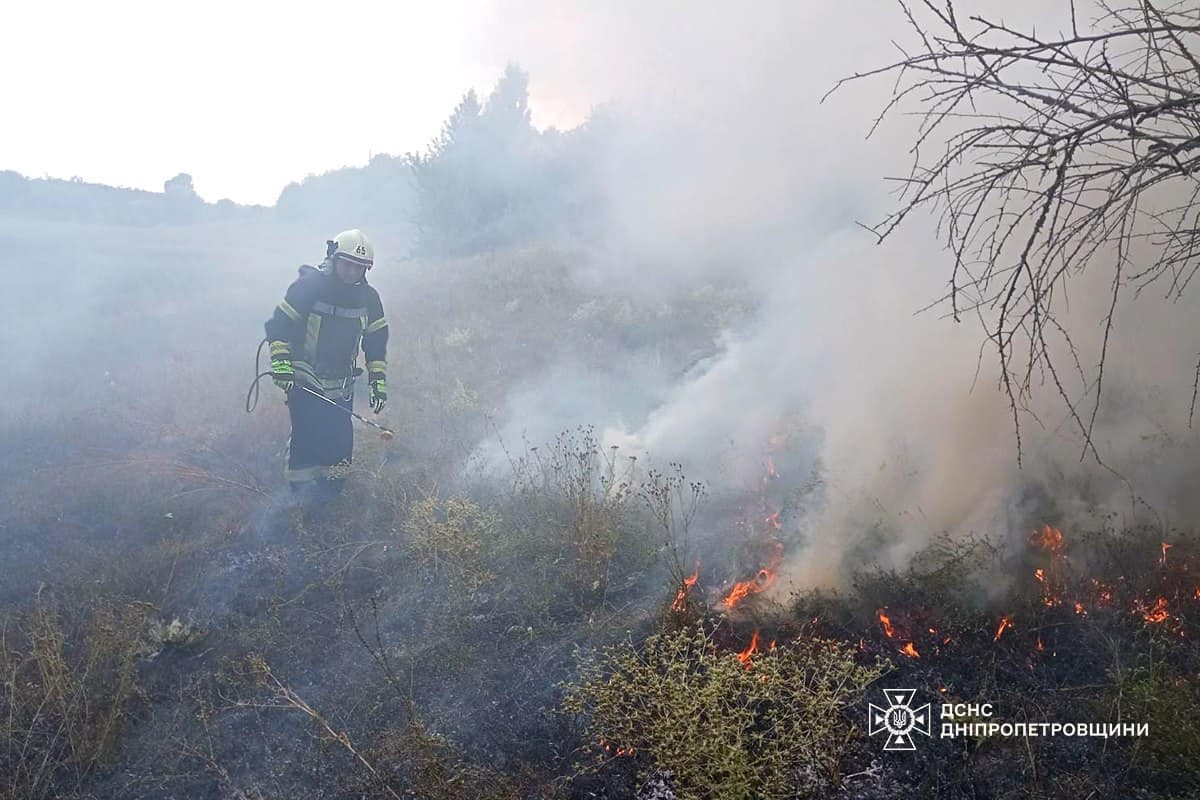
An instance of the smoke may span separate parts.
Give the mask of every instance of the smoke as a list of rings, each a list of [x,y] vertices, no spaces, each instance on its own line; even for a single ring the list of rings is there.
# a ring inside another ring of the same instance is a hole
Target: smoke
[[[642,399],[649,409],[639,420],[612,408],[602,421],[606,443],[683,462],[701,478],[729,477],[749,488],[761,478],[761,455],[769,438],[797,413],[821,431],[817,453],[827,487],[820,507],[790,520],[806,543],[793,557],[792,578],[805,585],[835,581],[863,557],[899,567],[936,533],[1014,536],[1045,515],[1084,525],[1113,510],[1125,520],[1181,521],[1194,507],[1185,486],[1196,465],[1186,415],[1197,330],[1194,302],[1165,303],[1149,297],[1119,304],[1106,355],[1103,400],[1092,431],[1103,466],[1084,447],[1077,423],[1045,370],[1034,377],[1034,397],[1020,399],[1021,466],[1012,409],[1000,388],[995,352],[985,341],[986,315],[954,323],[941,307],[917,313],[947,292],[951,264],[932,219],[916,216],[880,247],[853,222],[878,220],[893,201],[883,177],[906,171],[914,132],[911,121],[896,116],[868,142],[862,138],[891,93],[888,79],[851,84],[822,104],[821,97],[840,78],[887,63],[904,22],[901,10],[868,5],[756,4],[751,11],[722,4],[623,4],[567,14],[549,4],[528,1],[495,22],[494,50],[519,57],[532,74],[532,105],[567,114],[581,91],[626,108],[635,124],[606,173],[614,209],[607,250],[597,256],[613,279],[631,293],[671,291],[735,273],[756,296],[756,313],[721,335],[709,356]],[[1111,267],[1102,261],[1089,274],[1075,278],[1059,321],[1072,333],[1075,353],[1059,343],[1052,354],[1081,421],[1090,425],[1112,282]],[[557,370],[525,391],[510,427],[542,418],[569,425],[564,409],[602,410],[564,401],[593,380],[572,383]],[[1060,15],[1030,5],[1013,13],[1040,30],[1064,24]],[[866,529],[880,524],[892,535],[864,553]],[[738,454],[731,474],[725,468],[730,447]]]

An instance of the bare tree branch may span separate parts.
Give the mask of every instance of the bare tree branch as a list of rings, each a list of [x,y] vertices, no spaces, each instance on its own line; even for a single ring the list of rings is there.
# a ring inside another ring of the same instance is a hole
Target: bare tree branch
[[[1069,2],[1071,32],[1047,37],[977,15],[961,18],[952,0],[898,1],[921,46],[892,64],[843,79],[830,92],[848,82],[874,76],[895,75],[893,95],[871,127],[872,134],[890,113],[915,105],[920,118],[909,176],[900,180],[899,206],[870,229],[881,243],[917,209],[931,209],[939,219],[938,230],[954,260],[945,302],[956,322],[965,311],[979,315],[1000,369],[999,386],[1008,398],[1021,461],[1021,417],[1040,382],[1051,382],[1084,440],[1083,456],[1102,460],[1091,439],[1102,403],[1105,371],[1121,302],[1161,281],[1166,299],[1179,300],[1200,267],[1200,62],[1200,7],[1193,2],[1164,3],[1138,0],[1130,8],[1096,2],[1095,17],[1085,30],[1074,1]],[[1081,365],[1078,334],[1067,325],[1067,283],[1098,262],[1109,262],[1113,275],[1105,310],[1095,320],[1103,331],[1094,365]],[[1079,386],[1068,386],[1053,359],[1070,356]],[[930,159],[924,152],[940,141],[940,152]],[[1078,406],[1090,394],[1088,413],[1079,413]]]

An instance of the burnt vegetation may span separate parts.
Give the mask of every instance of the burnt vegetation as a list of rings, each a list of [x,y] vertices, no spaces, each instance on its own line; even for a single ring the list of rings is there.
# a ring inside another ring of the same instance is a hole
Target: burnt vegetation
[[[103,556],[89,553],[87,570],[73,574],[69,558],[40,572],[53,583],[17,593],[6,612],[1,650],[5,797],[342,796],[390,798],[662,797],[1054,797],[1070,791],[1098,797],[1188,797],[1200,787],[1196,764],[1200,552],[1193,536],[1155,529],[1065,531],[1042,524],[1007,542],[937,540],[901,572],[865,564],[845,591],[793,595],[752,590],[730,605],[739,581],[759,587],[778,548],[798,545],[798,506],[764,519],[757,495],[703,492],[680,473],[653,474],[606,450],[584,429],[520,454],[508,486],[452,486],[411,464],[433,463],[434,453],[388,469],[383,443],[364,441],[347,492],[320,522],[283,503],[264,511],[258,493],[196,472],[106,477],[100,486],[123,496],[139,486],[147,515]],[[1148,738],[922,738],[915,753],[892,759],[866,731],[867,707],[882,686],[917,686],[928,703],[993,703],[1001,721],[1148,722]],[[733,541],[685,547],[684,521],[696,541],[707,517],[735,519]],[[73,513],[105,518],[95,497],[80,496]],[[27,484],[20,490],[39,506],[53,501]],[[83,543],[73,532],[55,538],[59,548]],[[232,510],[217,518],[211,501]]]

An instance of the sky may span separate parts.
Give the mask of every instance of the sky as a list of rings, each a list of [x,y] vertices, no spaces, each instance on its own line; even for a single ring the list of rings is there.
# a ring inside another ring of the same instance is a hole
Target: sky
[[[348,0],[334,10],[326,3],[218,0],[201,4],[121,0],[103,4],[71,0],[49,0],[5,9],[5,29],[28,32],[8,39],[0,50],[0,67],[11,123],[0,128],[0,168],[33,177],[71,178],[156,191],[172,176],[186,171],[204,200],[273,204],[286,184],[340,167],[365,165],[373,154],[404,154],[425,148],[468,88],[485,96],[508,63],[517,63],[530,74],[530,105],[535,126],[568,129],[582,122],[596,105],[614,101],[657,111],[707,102],[707,86],[760,97],[763,79],[779,79],[783,97],[813,113],[820,96],[848,69],[875,65],[891,48],[884,31],[903,24],[893,8],[886,26],[858,26],[856,20],[880,13],[872,0],[802,3],[653,2],[564,3],[541,0],[445,0],[395,3]],[[853,31],[853,49],[829,35],[835,30]],[[865,132],[866,111],[851,124]],[[733,112],[764,115],[748,105]]]
[[[488,34],[503,9],[477,0],[389,3],[350,0],[341,4],[215,0],[201,4],[120,0],[101,4],[71,0],[11,4],[4,12],[6,30],[26,33],[7,37],[0,54],[8,121],[0,131],[0,167],[34,177],[81,178],[87,181],[161,191],[164,181],[181,172],[192,174],[197,192],[209,202],[227,198],[242,203],[272,204],[287,183],[343,166],[365,164],[374,153],[400,154],[424,148],[466,89],[486,92],[516,53],[491,44]],[[575,92],[567,102],[539,96],[536,75],[531,90],[536,125],[569,127],[581,121],[594,99]]]

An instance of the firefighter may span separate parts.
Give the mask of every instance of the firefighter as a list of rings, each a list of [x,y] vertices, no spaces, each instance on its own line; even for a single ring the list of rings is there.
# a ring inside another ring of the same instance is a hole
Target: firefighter
[[[284,392],[291,422],[285,472],[292,489],[322,503],[340,492],[345,466],[351,462],[353,445],[352,408],[357,356],[360,345],[365,357],[370,389],[370,406],[377,415],[387,402],[386,369],[387,324],[378,292],[366,282],[366,273],[373,265],[374,249],[360,229],[346,230],[327,242],[326,257],[319,268],[301,266],[297,277],[265,325],[270,348],[272,381]]]

